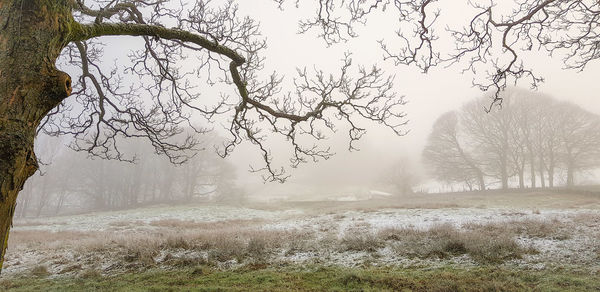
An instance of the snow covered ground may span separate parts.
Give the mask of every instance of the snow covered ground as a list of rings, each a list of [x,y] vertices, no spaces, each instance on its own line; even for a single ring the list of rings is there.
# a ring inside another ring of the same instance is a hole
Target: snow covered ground
[[[126,222],[137,222],[142,225],[161,220],[176,220],[200,222],[212,222],[234,220],[250,220],[255,219],[274,220],[296,214],[302,214],[300,210],[283,210],[268,211],[256,209],[218,205],[198,205],[194,206],[165,206],[119,211],[90,213],[81,215],[52,217],[40,219],[33,219],[15,220],[15,226],[12,230],[29,230],[64,231],[103,231],[113,229],[114,226]]]
[[[513,204],[489,204],[485,206],[472,207],[442,204],[435,208],[405,208],[386,203],[363,208],[359,202],[351,206],[341,206],[336,202],[329,202],[333,207],[302,205],[295,207],[259,208],[207,205],[167,207],[163,206],[131,210],[15,221],[3,274],[8,277],[22,274],[42,265],[53,276],[77,274],[92,269],[104,274],[155,266],[167,267],[184,262],[188,264],[216,264],[224,269],[260,261],[270,264],[330,264],[352,266],[369,264],[374,265],[426,266],[431,265],[476,265],[480,264],[472,254],[465,252],[444,256],[408,256],[400,249],[409,242],[401,238],[392,240],[382,235],[386,230],[395,230],[410,237],[410,232],[423,232],[444,226],[464,233],[477,226],[476,232],[500,229],[512,230],[510,236],[519,246],[529,251],[496,264],[524,266],[539,269],[554,265],[568,265],[579,268],[600,270],[600,211],[596,197],[586,197],[579,206],[558,207],[545,201],[541,209]],[[489,233],[491,244],[502,233]]]

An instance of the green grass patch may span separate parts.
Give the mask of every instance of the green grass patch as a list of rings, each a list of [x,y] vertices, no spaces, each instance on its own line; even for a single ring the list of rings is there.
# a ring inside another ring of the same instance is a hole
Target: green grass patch
[[[600,275],[591,273],[562,270],[548,270],[542,271],[520,270],[487,266],[469,269],[448,267],[428,269],[420,268],[369,267],[361,268],[310,266],[306,267],[289,266],[278,268],[249,268],[227,271],[221,271],[205,267],[171,270],[155,269],[137,273],[128,273],[106,277],[101,276],[96,273],[86,273],[84,277],[51,279],[40,277],[5,279],[0,281],[0,290],[9,291],[566,291],[600,291]]]

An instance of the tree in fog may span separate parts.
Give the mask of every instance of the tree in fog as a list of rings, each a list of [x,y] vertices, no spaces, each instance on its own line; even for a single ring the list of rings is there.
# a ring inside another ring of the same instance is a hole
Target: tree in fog
[[[480,190],[484,190],[486,185],[482,168],[478,161],[474,159],[467,146],[459,137],[459,122],[458,115],[454,112],[448,112],[439,117],[434,124],[432,131],[427,140],[426,146],[423,152],[424,161],[436,179],[449,183],[465,183],[471,189],[476,185]]]
[[[440,65],[444,66],[455,64],[475,74],[474,85],[485,91],[490,90],[494,93],[491,100],[483,103],[485,110],[494,111],[493,105],[498,105],[504,102],[502,91],[508,86],[522,79],[528,81],[534,89],[543,79],[539,74],[528,67],[525,57],[529,51],[536,50],[562,57],[566,68],[583,71],[587,65],[600,57],[597,51],[597,44],[600,40],[598,25],[600,2],[583,0],[528,0],[516,2],[488,1],[469,1],[469,6],[460,11],[465,19],[459,26],[445,24],[439,16],[452,6],[461,5],[452,2],[432,0],[406,1],[391,1],[369,0],[364,1],[320,0],[314,4],[316,12],[299,23],[301,33],[316,31],[325,43],[332,44],[359,37],[359,26],[367,25],[370,18],[382,12],[396,16],[396,39],[390,38],[379,41],[385,59],[393,61],[397,65],[415,66],[425,72]],[[506,188],[509,176],[519,175],[521,187],[525,184],[525,166],[529,167],[529,175],[532,186],[536,184],[536,176],[540,178],[540,184],[545,185],[547,178],[550,185],[554,185],[554,176],[557,165],[557,141],[552,139],[545,141],[535,140],[542,131],[553,137],[554,130],[540,125],[535,133],[519,132],[505,133],[505,138],[514,140],[507,145],[513,148],[502,150],[502,142],[484,143],[498,160],[486,162],[486,172],[491,171]],[[282,6],[293,3],[297,5],[311,5],[309,1],[274,0]],[[536,123],[527,119],[511,121],[518,123]],[[456,43],[454,49],[446,49],[446,43]],[[481,124],[474,127],[496,127]],[[479,136],[480,141],[490,137]],[[494,118],[504,118],[503,113]],[[523,152],[529,153],[528,157],[523,157]],[[538,172],[532,164],[537,164]],[[535,151],[538,157],[532,157]],[[492,124],[500,122],[496,119]]]
[[[397,159],[390,165],[382,169],[382,173],[379,175],[378,184],[388,189],[393,193],[400,195],[413,194],[413,187],[419,183],[419,175],[418,170],[413,162],[405,156],[404,158]]]
[[[188,4],[163,1],[121,0],[114,1],[36,0],[27,1],[0,0],[0,16],[2,20],[0,66],[2,72],[0,102],[0,236],[0,264],[3,260],[17,197],[25,182],[39,167],[32,147],[39,128],[49,135],[70,135],[75,139],[71,147],[97,157],[120,160],[135,160],[119,148],[124,138],[146,139],[154,148],[156,153],[163,154],[175,163],[183,163],[197,147],[197,138],[183,134],[182,126],[193,127],[197,134],[207,131],[194,121],[203,120],[204,126],[220,116],[227,115],[229,139],[221,149],[221,155],[227,155],[244,140],[252,142],[263,158],[264,165],[255,169],[262,172],[267,180],[283,180],[287,175],[273,164],[263,129],[270,129],[269,135],[280,135],[290,142],[293,166],[309,160],[330,157],[328,147],[316,145],[315,141],[333,130],[335,119],[350,126],[350,141],[357,141],[365,133],[360,121],[369,120],[381,122],[401,135],[404,115],[400,108],[405,102],[392,91],[392,78],[385,75],[378,67],[354,67],[350,55],[345,56],[337,73],[330,75],[318,70],[299,70],[294,91],[288,94],[281,92],[282,78],[275,74],[261,79],[264,58],[260,55],[266,46],[255,20],[238,16],[237,6],[232,2],[217,4],[210,1],[193,1]],[[129,54],[130,60],[122,60],[112,68],[102,64],[103,44],[99,41],[106,36],[135,36],[141,40],[141,47]],[[207,101],[201,99],[201,86],[228,88],[228,92]],[[77,72],[73,79],[57,67]],[[126,75],[136,75],[136,82],[127,83]],[[104,192],[114,192],[114,186],[106,185]],[[193,68],[182,66],[183,62],[191,64]]]
[[[451,183],[463,183],[471,189],[472,181],[479,181],[481,186],[485,186],[485,181],[499,182],[502,189],[508,189],[512,178],[517,178],[519,188],[525,188],[528,180],[530,187],[536,187],[537,177],[541,187],[554,187],[558,168],[567,173],[564,179],[566,186],[574,186],[575,174],[582,170],[600,167],[600,117],[568,102],[558,102],[547,96],[516,89],[509,89],[503,93],[503,105],[501,109],[492,109],[489,113],[481,110],[487,106],[488,99],[484,97],[466,104],[458,110],[444,114],[436,122],[428,139],[423,155],[425,161],[429,166],[434,177],[441,181]]]
[[[42,163],[48,164],[52,162],[53,172],[41,171],[36,174],[36,183],[32,184],[27,184],[23,191],[25,195],[20,197],[15,212],[21,216],[30,213],[38,216],[44,212],[51,212],[59,210],[70,195],[69,190],[73,189],[71,185],[76,186],[76,179],[72,173],[72,169],[77,169],[77,166],[73,164],[73,160],[65,159],[65,151],[59,147],[60,141],[48,139],[41,139],[36,146],[38,152],[48,160]],[[69,185],[69,189],[65,188]]]
[[[265,80],[259,78],[263,63],[262,52],[267,43],[261,38],[256,20],[238,17],[237,7],[229,1],[220,7],[210,1],[193,1],[188,5],[163,1],[121,0],[32,0],[28,1],[0,0],[0,16],[2,20],[0,66],[2,73],[0,99],[0,194],[4,200],[0,207],[0,236],[7,239],[18,194],[25,182],[39,167],[32,147],[39,127],[53,135],[69,134],[76,139],[73,148],[104,158],[132,160],[118,148],[125,137],[143,138],[149,141],[158,153],[166,155],[175,163],[184,162],[196,145],[196,139],[190,136],[175,142],[174,137],[182,134],[181,126],[193,124],[191,117],[213,121],[216,116],[228,114],[230,140],[220,150],[226,156],[242,141],[251,141],[264,160],[264,165],[255,169],[271,180],[283,180],[286,176],[274,162],[266,142],[265,128],[291,142],[293,167],[303,162],[332,156],[328,148],[315,146],[315,142],[334,129],[334,120],[340,120],[351,128],[348,132],[351,143],[361,138],[365,131],[359,120],[374,120],[392,128],[398,134],[403,134],[404,114],[399,108],[405,102],[392,91],[392,79],[377,68],[354,68],[348,55],[343,60],[339,72],[331,76],[321,71],[299,70],[294,91],[289,94],[281,93],[282,78],[274,74]],[[510,80],[526,77],[535,85],[542,79],[521,64],[520,53],[539,45],[551,52],[566,51],[566,67],[582,69],[596,57],[598,1],[529,0],[519,3],[507,14],[497,13],[493,3],[474,4],[476,11],[466,18],[471,22],[464,28],[450,29],[457,45],[455,50],[443,55],[435,47],[437,37],[437,19],[436,5],[443,1],[320,0],[309,4],[317,5],[317,15],[300,23],[300,32],[321,29],[320,37],[330,44],[358,36],[354,28],[379,10],[397,14],[400,48],[392,47],[380,42],[386,57],[398,64],[415,65],[425,71],[439,64],[466,60],[467,68],[486,78],[475,82],[483,89],[496,89],[495,101],[501,100],[498,94]],[[106,36],[137,36],[144,43],[121,68],[108,69],[101,65],[102,45],[98,40]],[[232,88],[231,92],[204,104],[199,103],[198,76],[207,84]],[[59,57],[63,66],[80,69],[75,79],[57,68]],[[122,75],[136,75],[139,81],[128,85]],[[191,56],[194,68],[190,70],[179,65]],[[0,240],[0,263],[4,257],[7,240]],[[493,49],[493,43],[502,45],[500,53]],[[289,1],[299,5],[309,1]],[[274,0],[283,6],[286,0]],[[206,130],[196,126],[196,133]]]
[[[24,216],[54,215],[75,212],[124,209],[154,204],[169,204],[215,200],[231,202],[235,199],[243,199],[243,193],[236,188],[235,177],[236,170],[227,162],[212,151],[200,151],[183,164],[173,164],[165,157],[154,154],[153,149],[141,141],[129,140],[121,145],[121,150],[134,151],[139,158],[139,162],[134,164],[102,159],[87,159],[83,153],[75,153],[71,150],[63,151],[51,157],[50,164],[43,167],[43,174],[37,174],[30,179],[19,197],[17,215]],[[209,139],[205,144],[216,142],[219,138],[213,135]],[[46,136],[42,136],[42,143],[50,139]],[[61,149],[57,147],[44,147],[44,149]]]
[[[558,161],[558,153],[560,144],[557,126],[560,122],[556,119],[561,111],[561,107],[557,105],[557,101],[547,96],[539,94],[521,92],[522,97],[515,98],[517,114],[520,118],[518,126],[520,130],[527,133],[529,163],[530,173],[531,187],[537,187],[539,177],[539,187],[554,187],[555,172]]]
[[[509,178],[512,174],[514,169],[511,158],[511,153],[515,147],[514,138],[511,132],[513,125],[512,114],[506,105],[500,110],[495,110],[489,114],[482,111],[488,102],[487,99],[480,99],[475,102],[469,104],[464,107],[461,112],[461,124],[463,127],[463,133],[473,145],[474,152],[473,154],[482,165],[486,173],[496,179],[499,180],[503,189],[508,188]]]
[[[545,104],[549,99],[541,97],[537,94],[528,93],[524,91],[513,89],[512,107],[513,111],[514,123],[513,135],[518,145],[514,149],[512,157],[517,167],[517,172],[519,176],[519,188],[525,188],[525,176],[529,174],[530,187],[535,188],[537,185],[537,178],[538,174],[543,176],[543,172],[537,171],[538,163],[536,162],[538,158],[543,158],[544,149],[539,148],[536,143],[545,137],[538,135],[543,135],[541,130],[544,126],[543,115],[547,110],[543,108],[540,104]],[[518,97],[522,95],[527,97]],[[546,184],[542,181],[542,185]]]
[[[560,144],[562,149],[559,150],[560,160],[566,170],[566,182],[567,186],[573,186],[576,172],[584,169],[596,167],[600,165],[600,118],[599,116],[586,111],[575,105],[567,103],[559,103],[560,112],[555,125],[557,126]]]

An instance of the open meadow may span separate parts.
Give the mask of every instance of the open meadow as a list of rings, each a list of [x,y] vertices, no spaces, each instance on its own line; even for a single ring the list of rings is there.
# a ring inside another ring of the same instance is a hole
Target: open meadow
[[[392,198],[373,198],[368,201],[307,201],[264,204],[257,202],[244,206],[213,205],[159,206],[130,210],[15,221],[0,287],[7,290],[147,290],[153,288],[160,290],[354,290],[516,290],[600,290],[600,197],[596,192],[576,191],[545,191],[547,192],[421,194]]]

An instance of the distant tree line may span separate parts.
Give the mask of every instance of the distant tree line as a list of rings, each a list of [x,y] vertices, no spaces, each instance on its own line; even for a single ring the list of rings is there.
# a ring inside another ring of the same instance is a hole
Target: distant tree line
[[[499,185],[503,190],[518,185],[519,188],[554,187],[559,185],[574,186],[576,174],[586,170],[594,169],[600,166],[600,117],[570,102],[558,101],[546,95],[515,89],[505,91],[502,106],[488,113],[484,109],[489,107],[489,99],[483,97],[467,104],[458,110],[445,113],[437,119],[429,136],[423,154],[424,161],[436,179],[449,184],[465,184],[470,190],[477,189],[482,190],[489,186]]]
[[[163,157],[155,155],[150,147],[144,148],[144,144],[131,140],[122,148],[144,158],[132,163],[111,160],[97,159],[91,160],[82,153],[77,154],[63,146],[53,145],[46,139],[39,148],[45,158],[50,159],[49,164],[27,182],[17,203],[16,213],[17,217],[49,215],[96,210],[111,210],[133,208],[153,204],[171,204],[184,202],[214,200],[219,201],[240,200],[243,195],[235,185],[235,169],[212,151],[201,151],[187,162],[180,165],[173,164]]]

